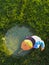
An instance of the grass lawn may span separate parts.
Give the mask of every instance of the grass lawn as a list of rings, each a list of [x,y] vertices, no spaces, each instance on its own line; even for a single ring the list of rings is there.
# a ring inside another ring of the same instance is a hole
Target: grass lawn
[[[0,65],[49,65],[49,0],[0,0]],[[14,25],[15,27],[15,25],[28,27],[31,31],[32,32],[34,32],[34,34],[40,36],[44,41],[46,46],[44,51],[42,52],[41,53],[40,49],[38,49],[23,57],[17,58],[12,58],[14,57],[7,55],[10,54],[10,51],[9,53],[5,46],[4,41],[2,41],[2,36],[3,38],[8,30],[9,29],[13,27]]]

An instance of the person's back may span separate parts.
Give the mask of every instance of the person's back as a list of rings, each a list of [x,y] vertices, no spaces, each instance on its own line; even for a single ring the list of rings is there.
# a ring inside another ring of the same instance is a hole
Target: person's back
[[[36,43],[38,41],[41,41],[41,38],[37,36],[33,35],[35,36],[30,36],[35,39]]]
[[[34,38],[35,42],[34,48],[36,48],[36,49],[40,47],[41,45],[41,51],[44,50],[45,46],[44,42],[40,37],[36,36],[32,36],[30,37]]]

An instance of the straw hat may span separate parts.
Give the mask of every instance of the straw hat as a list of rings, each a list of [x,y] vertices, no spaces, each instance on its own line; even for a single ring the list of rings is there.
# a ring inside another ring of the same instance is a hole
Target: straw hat
[[[21,45],[21,48],[24,50],[29,50],[33,48],[33,44],[32,41],[31,41],[27,39],[23,41]]]

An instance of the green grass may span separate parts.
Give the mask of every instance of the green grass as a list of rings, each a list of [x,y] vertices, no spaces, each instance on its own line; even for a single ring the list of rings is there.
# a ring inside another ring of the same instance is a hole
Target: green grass
[[[0,65],[49,65],[49,0],[0,0]],[[33,33],[34,30],[35,34],[36,35],[37,35],[41,37],[45,42],[45,44],[46,46],[44,51],[42,52],[41,53],[40,49],[38,49],[27,55],[18,59],[16,58],[14,58],[10,56],[9,58],[8,54],[7,56],[8,52],[5,47],[4,43],[1,38],[4,36],[6,35],[4,34],[8,31],[7,30],[14,26],[16,25],[18,25],[22,26],[22,25],[26,26],[30,28]]]

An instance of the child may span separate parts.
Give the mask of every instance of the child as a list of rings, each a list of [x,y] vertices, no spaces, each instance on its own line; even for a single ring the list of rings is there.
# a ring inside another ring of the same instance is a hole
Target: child
[[[43,51],[45,47],[45,44],[43,40],[41,40],[41,38],[37,36],[28,36],[30,37],[26,37],[26,39],[22,42],[21,47],[23,50],[29,50],[33,48],[38,49],[41,45],[41,51]]]

